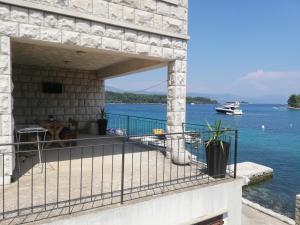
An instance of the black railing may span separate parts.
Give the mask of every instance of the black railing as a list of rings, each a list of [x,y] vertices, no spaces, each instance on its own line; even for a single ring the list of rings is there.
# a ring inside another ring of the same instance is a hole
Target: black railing
[[[206,150],[208,141],[214,133],[209,131],[195,131],[175,134],[122,136],[91,138],[58,141],[34,142],[26,142],[0,145],[0,149],[8,147],[20,150],[16,154],[16,166],[13,176],[13,183],[6,185],[2,185],[1,195],[0,214],[2,221],[7,221],[11,224],[24,223],[61,215],[123,202],[138,198],[159,194],[178,189],[210,183],[226,179],[236,178],[237,140],[237,131],[229,130],[220,138],[224,143],[228,143],[227,158],[225,165],[225,171],[214,174],[210,174],[207,163],[211,162]],[[6,158],[14,156],[12,151],[0,154],[2,165],[2,171],[6,171],[5,164]],[[49,148],[41,150],[41,163],[39,159],[39,153],[36,146],[45,144]],[[215,164],[222,164],[217,156]],[[63,144],[66,147],[57,147]]]

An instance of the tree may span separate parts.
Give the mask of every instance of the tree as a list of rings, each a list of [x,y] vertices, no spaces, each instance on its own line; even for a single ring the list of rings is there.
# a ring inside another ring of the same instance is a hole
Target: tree
[[[288,105],[291,107],[296,107],[294,108],[299,107],[300,107],[300,98],[299,94],[298,96],[294,94],[293,94],[289,97],[288,101]]]

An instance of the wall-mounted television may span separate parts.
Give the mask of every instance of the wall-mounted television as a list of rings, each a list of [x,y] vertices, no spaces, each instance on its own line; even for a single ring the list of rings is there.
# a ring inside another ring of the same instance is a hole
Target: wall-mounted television
[[[43,93],[62,93],[63,91],[63,85],[61,83],[51,82],[43,82],[42,85],[42,89]]]

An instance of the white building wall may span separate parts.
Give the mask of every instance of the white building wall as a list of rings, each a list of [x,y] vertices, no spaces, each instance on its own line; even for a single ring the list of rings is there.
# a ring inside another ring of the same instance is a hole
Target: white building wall
[[[188,0],[42,0],[44,1],[36,0],[20,0],[16,1],[8,0],[1,0],[0,2],[15,3],[19,3],[23,5],[46,8],[44,9],[51,12],[59,11],[63,14],[71,13],[79,15],[82,17],[88,16],[96,20],[100,20],[113,23],[121,23],[128,27],[134,27],[142,29],[150,29],[159,32],[167,32],[175,34],[180,34],[185,35],[187,32],[187,16]],[[48,13],[49,21],[55,22],[53,15],[49,14]],[[36,13],[33,10],[32,13]]]
[[[11,62],[11,56],[10,39],[8,36],[4,36],[0,34],[0,144],[11,143],[13,142],[13,136],[14,122],[12,114],[12,102],[13,102],[11,94],[13,89],[12,80],[11,73],[12,75]],[[3,184],[3,175],[4,177],[4,183],[10,183],[10,177],[12,174],[15,165],[15,161],[14,150],[13,146],[0,146],[0,184]],[[3,169],[3,163],[4,165],[4,172]]]
[[[58,1],[42,1],[8,0],[0,0],[4,4],[0,4],[0,35],[8,38],[15,38],[27,40],[57,43],[70,46],[77,46],[104,50],[143,58],[160,59],[171,62],[169,66],[168,111],[168,132],[174,132],[181,131],[180,124],[185,121],[185,99],[185,84],[187,52],[187,37],[179,38],[178,34],[186,33],[186,30],[178,30],[178,24],[175,17],[181,14],[177,10],[187,7],[186,0],[172,0],[173,4],[158,0],[153,1],[156,7],[150,20],[153,25],[155,22],[154,15],[158,15],[162,17],[162,22],[164,15],[172,20],[166,19],[166,26],[163,21],[159,29],[153,30],[146,25],[134,26],[129,25],[130,23],[124,23],[123,19],[117,20],[102,20],[89,16],[82,16],[79,8],[87,6],[86,1],[80,0],[69,0],[67,6],[60,8],[55,5]],[[8,115],[1,118],[7,122],[1,122],[1,124],[10,124],[9,137],[13,137],[12,99],[11,90],[1,95],[0,103],[8,107],[3,115]],[[142,5],[142,0],[138,1],[139,7],[133,7],[134,1],[121,0],[123,1],[107,2],[108,5],[113,5],[121,9],[116,15],[120,15],[124,16],[124,9],[131,6],[136,13]],[[11,61],[6,52],[0,66],[6,68],[11,65]],[[48,6],[44,5],[45,2],[50,2]],[[1,85],[8,87],[4,82]],[[14,165],[8,170],[12,171]],[[132,15],[128,11],[127,16]],[[109,6],[108,11],[112,11]],[[176,98],[178,94],[181,98]],[[15,160],[8,160],[12,162]]]
[[[241,213],[242,179],[235,179],[237,180],[226,181],[216,184],[208,185],[205,187],[201,186],[192,190],[177,192],[172,193],[157,197],[154,197],[150,200],[145,200],[135,203],[127,204],[113,208],[100,210],[87,213],[89,214],[72,216],[62,219],[53,221],[45,224],[58,225],[99,225],[152,225],[190,225],[223,214],[225,225],[241,225]]]

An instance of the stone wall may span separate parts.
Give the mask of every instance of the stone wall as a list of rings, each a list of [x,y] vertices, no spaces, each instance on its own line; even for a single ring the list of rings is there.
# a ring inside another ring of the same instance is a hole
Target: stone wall
[[[296,225],[300,225],[300,195],[297,195],[296,198],[296,204],[295,219],[295,223]]]
[[[0,144],[12,143],[13,139],[13,133],[14,121],[12,115],[12,98],[11,93],[13,89],[11,77],[11,59],[10,42],[10,38],[5,36],[0,36]],[[0,184],[3,184],[3,175],[4,177],[4,183],[9,183],[10,181],[10,175],[12,174],[15,163],[14,150],[13,146],[0,146]],[[3,162],[5,167],[3,172]],[[5,155],[1,155],[2,152]]]
[[[86,128],[86,124],[90,121],[95,121],[98,112],[101,106],[104,106],[104,81],[99,78],[95,72],[88,71],[44,69],[35,67],[13,66],[13,80],[14,86],[13,97],[14,101],[13,114],[16,125],[23,124],[35,124],[37,120],[47,119],[48,115],[53,115],[59,120],[66,121],[70,118],[78,120],[82,129]],[[42,88],[42,82],[55,82],[63,84],[63,93],[59,94],[55,94],[43,93]]]
[[[168,59],[186,60],[187,42],[186,40],[129,29],[122,27],[108,25],[75,18],[56,14],[45,13],[42,11],[32,10],[8,5],[0,4],[0,34],[11,37],[38,40],[65,44],[91,48],[95,48],[124,53],[155,57]]]
[[[174,32],[180,34],[187,34],[187,14],[188,0],[42,0],[44,1],[36,0],[24,0],[24,2],[35,3],[59,9],[64,9],[71,12],[80,13],[96,16],[100,19],[105,19],[149,28],[169,32]],[[49,13],[49,20],[54,21]]]

